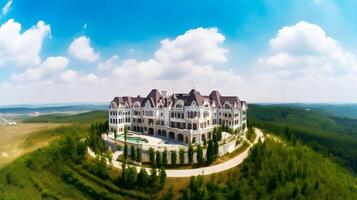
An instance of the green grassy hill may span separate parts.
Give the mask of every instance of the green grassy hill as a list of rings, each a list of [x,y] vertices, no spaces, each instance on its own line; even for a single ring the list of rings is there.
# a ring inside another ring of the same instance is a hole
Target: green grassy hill
[[[108,116],[108,112],[106,111],[89,111],[91,112],[87,112],[73,115],[69,114],[48,114],[35,117],[31,117],[23,120],[24,123],[73,123],[77,122],[84,123],[90,123],[95,122],[99,120],[106,120]]]
[[[294,137],[302,141],[321,153],[335,157],[345,166],[350,169],[355,173],[357,173],[357,120],[351,119],[333,117],[329,117],[319,112],[298,108],[293,108],[284,106],[262,105],[250,105],[248,115],[249,122],[268,131],[273,132],[281,136],[285,136],[285,130],[287,126],[293,133]]]

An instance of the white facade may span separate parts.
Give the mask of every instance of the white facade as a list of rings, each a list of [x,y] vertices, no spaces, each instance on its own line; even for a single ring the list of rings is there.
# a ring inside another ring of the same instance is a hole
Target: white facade
[[[202,96],[198,91],[194,90],[187,94],[174,94],[168,97],[165,92],[159,92],[154,88],[147,97],[117,97],[109,104],[109,130],[113,133],[115,129],[119,134],[124,132],[124,127],[126,127],[131,131],[162,137],[180,142],[184,144],[189,144],[202,143],[204,139],[208,140],[212,138],[213,128],[220,125],[227,125],[234,130],[243,131],[246,129],[247,121],[246,119],[247,105],[244,101],[240,101],[237,97],[229,97],[221,96],[217,91],[213,91],[209,96]]]

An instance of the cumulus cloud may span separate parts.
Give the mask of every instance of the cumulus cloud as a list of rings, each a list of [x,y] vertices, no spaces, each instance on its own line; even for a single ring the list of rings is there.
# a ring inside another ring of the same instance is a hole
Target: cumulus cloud
[[[228,60],[226,56],[228,50],[219,46],[224,42],[225,38],[221,33],[219,33],[217,28],[204,28],[200,27],[200,28],[188,30],[185,34],[177,36],[174,40],[166,39],[162,40],[160,49],[155,52],[155,57],[158,61],[163,62],[174,62],[191,61],[195,63],[203,64],[224,63]]]
[[[112,57],[107,60],[103,62],[98,63],[97,68],[99,69],[97,70],[103,71],[107,71],[111,69],[118,64],[119,57],[117,55],[113,55]]]
[[[300,22],[292,26],[286,26],[279,30],[276,36],[269,41],[269,46],[271,47],[273,54],[258,60],[258,64],[266,68],[271,72],[283,76],[281,77],[294,78],[304,76],[322,77],[341,76],[349,74],[356,69],[357,64],[355,56],[351,53],[345,50],[339,45],[337,41],[326,35],[325,31],[319,26],[305,22]]]
[[[225,39],[225,37],[220,33],[219,33],[217,28],[198,28],[189,30],[173,39],[165,39],[160,42],[161,45],[159,49],[154,52],[154,57],[144,61],[140,61],[133,59],[124,60],[121,64],[114,68],[114,73],[122,79],[127,79],[131,81],[145,80],[149,80],[153,79],[160,80],[169,80],[176,81],[195,76],[196,80],[189,81],[191,85],[193,81],[198,81],[206,71],[207,72],[213,71],[220,75],[220,69],[215,66],[218,64],[222,64],[227,62],[227,56],[228,50],[221,46]],[[209,79],[211,77],[205,77]]]
[[[6,14],[10,11],[12,4],[12,2],[14,1],[11,0],[7,1],[7,2],[2,9],[2,16],[8,15]]]
[[[25,31],[21,34],[21,24],[16,22],[12,18],[5,23],[0,26],[0,67],[5,65],[14,64],[18,66],[31,66],[38,65],[41,61],[40,56],[40,52],[42,48],[43,41],[46,36],[50,34],[50,26],[46,24],[42,21],[39,21],[36,25]]]
[[[256,95],[256,99],[266,99],[269,101],[325,101],[352,101],[357,96],[351,95],[351,91],[357,91],[357,63],[355,55],[346,50],[334,39],[326,34],[324,30],[317,25],[303,21],[291,26],[286,26],[282,28],[277,32],[276,36],[269,41],[270,51],[270,55],[258,59],[254,74],[254,83],[256,88],[263,89]]]
[[[78,73],[76,71],[72,70],[68,70],[66,71],[60,75],[60,80],[64,82],[65,83],[71,83],[77,80],[78,76]]]
[[[54,76],[55,76],[66,68],[69,62],[67,58],[62,56],[59,56],[55,57],[49,57],[38,66],[34,67],[30,67],[28,68],[23,72],[18,74],[14,74],[12,79],[18,82],[39,81],[45,79],[50,79]]]
[[[81,36],[77,38],[69,45],[68,52],[74,57],[78,59],[87,61],[92,62],[97,61],[99,58],[99,53],[96,53],[90,44],[90,40],[88,37],[84,36]]]

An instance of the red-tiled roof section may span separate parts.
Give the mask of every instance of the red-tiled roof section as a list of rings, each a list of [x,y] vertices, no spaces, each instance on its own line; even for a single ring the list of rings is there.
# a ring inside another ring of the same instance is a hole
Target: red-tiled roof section
[[[234,106],[240,107],[244,104],[242,100],[241,102],[237,96],[223,96],[217,91],[212,91],[209,96],[204,96],[200,94],[197,90],[193,89],[188,93],[180,93],[174,94],[168,97],[163,97],[157,89],[153,89],[146,97],[139,97],[141,96],[133,97],[127,97],[129,96],[121,97],[115,97],[112,102],[116,102],[116,105],[123,104],[127,103],[131,108],[134,102],[139,101],[141,106],[145,106],[145,102],[149,101],[152,107],[157,107],[160,102],[165,107],[170,106],[172,102],[173,104],[179,99],[184,101],[184,106],[190,106],[194,100],[198,106],[202,106],[205,100],[208,100],[211,105],[214,101],[217,106],[222,106],[225,102],[229,102],[229,103]]]
[[[147,101],[150,101],[151,105],[155,107],[158,105],[159,101],[162,97],[162,96],[158,90],[156,89],[152,89],[150,93],[147,96],[142,103],[142,106],[144,106]]]

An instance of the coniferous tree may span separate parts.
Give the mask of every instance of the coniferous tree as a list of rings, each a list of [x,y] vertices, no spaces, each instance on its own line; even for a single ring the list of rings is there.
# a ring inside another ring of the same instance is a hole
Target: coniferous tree
[[[217,140],[216,138],[213,142],[213,154],[214,158],[217,158],[219,155],[219,145]]]
[[[131,160],[136,161],[136,151],[134,146],[132,144],[130,153],[131,159]]]
[[[161,156],[161,152],[160,151],[156,151],[156,161],[157,167],[161,167],[162,163]]]
[[[162,165],[165,167],[167,167],[168,161],[168,153],[166,147],[165,148],[162,154]]]
[[[114,129],[114,138],[116,141],[117,137],[117,129]]]
[[[173,168],[175,168],[177,163],[177,155],[176,151],[172,150],[171,153],[171,164]]]
[[[122,171],[121,178],[122,182],[125,183],[126,179],[126,165],[125,161],[123,162],[122,163],[122,169],[121,173]]]
[[[155,154],[154,149],[150,147],[149,150],[149,158],[150,162],[154,162],[155,160]]]
[[[127,127],[124,127],[124,137],[125,143],[127,141],[127,137],[128,129]]]
[[[152,186],[155,186],[157,182],[157,177],[158,179],[157,174],[157,169],[154,167],[151,168],[150,181]]]
[[[185,152],[183,148],[180,148],[179,153],[180,166],[181,165],[183,165],[185,161]]]
[[[138,147],[137,146],[136,153],[136,160],[137,162],[141,162],[142,160],[142,152],[140,148]]]
[[[203,162],[203,151],[201,146],[200,143],[197,147],[197,155],[196,156],[198,165],[201,166]]]
[[[161,167],[159,173],[160,188],[162,188],[164,185],[165,184],[167,175],[164,167]]]
[[[206,154],[207,164],[211,164],[212,163],[214,159],[213,144],[212,140],[209,140],[207,149]]]
[[[127,143],[125,143],[124,148],[124,153],[123,151],[124,156],[124,160],[126,160],[128,156],[128,147]]]
[[[142,187],[147,187],[149,184],[150,178],[145,169],[143,168],[141,168],[137,178],[137,184]]]
[[[190,164],[193,162],[193,158],[194,152],[193,147],[190,143],[188,151],[188,160]]]

